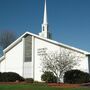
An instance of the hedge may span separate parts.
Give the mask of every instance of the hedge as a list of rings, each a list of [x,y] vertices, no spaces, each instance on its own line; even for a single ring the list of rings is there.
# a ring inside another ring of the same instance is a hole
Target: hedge
[[[0,71],[0,82],[13,82],[20,81],[24,81],[24,78],[19,75],[19,74],[12,72],[7,72],[1,73]]]
[[[90,82],[90,74],[84,72],[79,70],[72,70],[65,72],[64,79],[64,83],[77,84],[86,83]]]
[[[42,76],[41,75],[41,80],[42,80],[48,83],[56,83],[57,82],[57,78],[56,77],[52,72],[47,71],[46,70]]]

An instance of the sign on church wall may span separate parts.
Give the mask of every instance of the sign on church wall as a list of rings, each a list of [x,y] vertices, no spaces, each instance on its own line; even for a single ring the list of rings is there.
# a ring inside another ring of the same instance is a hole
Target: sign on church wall
[[[45,55],[47,50],[47,48],[40,48],[38,49],[37,50],[37,55],[40,56]]]

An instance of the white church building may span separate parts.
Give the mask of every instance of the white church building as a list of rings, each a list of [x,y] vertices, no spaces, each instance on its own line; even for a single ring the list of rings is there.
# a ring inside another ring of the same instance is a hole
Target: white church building
[[[89,73],[90,71],[90,53],[86,51],[80,49],[67,45],[66,45],[62,43],[56,42],[58,41],[51,40],[52,36],[48,29],[47,14],[46,4],[46,0],[45,0],[44,15],[43,23],[42,25],[42,29],[41,33],[38,34],[40,35],[33,34],[29,32],[28,32],[25,33],[21,36],[15,41],[11,44],[5,49],[3,51],[4,54],[3,55],[0,59],[0,72],[15,72],[19,74],[25,78],[32,78],[36,81],[41,81],[42,69],[41,71],[42,66],[41,65],[40,52],[44,52],[45,50],[52,51],[56,51],[60,50],[60,48],[66,49],[71,51],[75,53],[76,54],[83,56],[83,58],[80,62],[80,64],[77,68],[81,70]]]

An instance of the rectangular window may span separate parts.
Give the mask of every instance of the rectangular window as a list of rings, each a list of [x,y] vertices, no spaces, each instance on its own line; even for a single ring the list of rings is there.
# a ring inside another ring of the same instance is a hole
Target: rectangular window
[[[32,60],[32,36],[28,35],[26,35],[25,38],[25,62],[31,62]]]

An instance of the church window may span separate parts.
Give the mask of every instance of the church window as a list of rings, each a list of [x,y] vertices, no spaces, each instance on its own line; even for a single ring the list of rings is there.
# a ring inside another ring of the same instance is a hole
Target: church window
[[[28,35],[25,37],[25,62],[29,62],[32,61],[32,36]]]
[[[44,25],[43,27],[43,32],[44,30]]]

